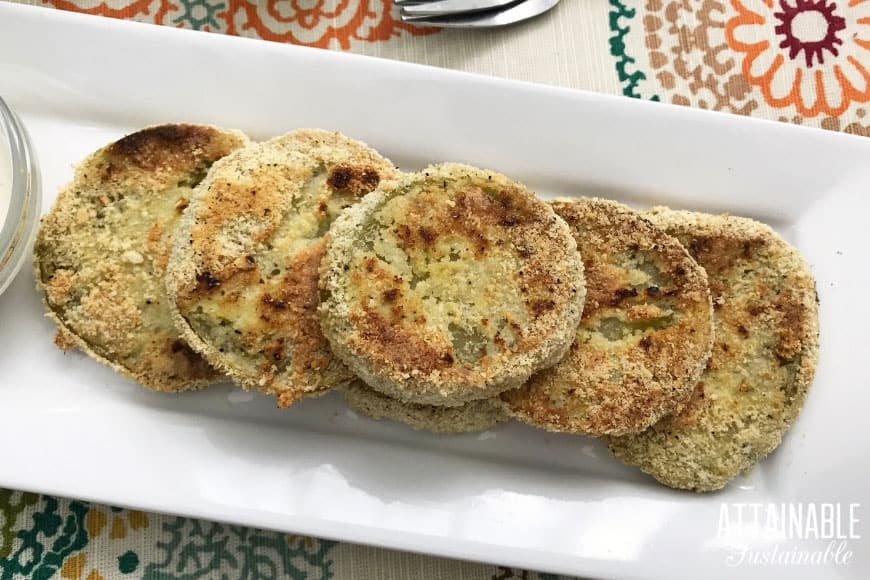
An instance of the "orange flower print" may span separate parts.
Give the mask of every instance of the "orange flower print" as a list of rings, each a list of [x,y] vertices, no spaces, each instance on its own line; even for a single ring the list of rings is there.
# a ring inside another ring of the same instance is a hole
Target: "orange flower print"
[[[149,14],[153,0],[46,0],[49,4],[59,9],[118,18],[132,18]]]
[[[773,107],[793,106],[801,116],[812,117],[823,113],[835,117],[841,114],[854,102],[867,102],[870,98],[870,72],[865,64],[870,62],[870,0],[730,0],[736,14],[727,21],[725,32],[726,43],[734,50],[744,54],[742,65],[743,75],[750,83],[759,87],[766,102]]]
[[[185,28],[225,33],[324,48],[349,50],[353,41],[373,42],[386,40],[405,35],[423,35],[439,32],[437,28],[416,26],[401,21],[392,0],[42,0],[47,3],[61,9]]]
[[[227,9],[218,15],[227,22],[227,32],[231,34],[253,35],[264,39],[325,48],[349,49],[351,40],[375,41],[384,40],[404,34],[416,35],[434,33],[438,29],[417,27],[403,22],[396,17],[391,0],[227,0]]]

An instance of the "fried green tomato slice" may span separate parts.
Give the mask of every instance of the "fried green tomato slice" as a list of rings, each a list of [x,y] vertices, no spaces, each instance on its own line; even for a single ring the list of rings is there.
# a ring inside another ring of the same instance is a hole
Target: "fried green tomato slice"
[[[177,327],[195,350],[243,386],[276,396],[283,407],[302,397],[316,395],[354,379],[348,369],[333,356],[320,330],[318,280],[325,235],[334,219],[368,193],[399,175],[393,164],[365,144],[337,133],[304,128],[262,143],[253,144],[217,162],[196,190],[175,240],[167,278],[167,286]]]
[[[561,358],[572,341],[578,323],[585,293],[581,260],[568,227],[548,206],[520,184],[494,172],[456,164],[441,164],[406,177],[395,189],[378,191],[337,219],[330,232],[321,276],[323,329],[335,353],[369,386],[393,398],[412,403],[450,406],[491,397],[521,384],[533,373],[553,364]]]
[[[649,216],[655,223],[679,239],[707,272],[713,296],[717,330],[712,356],[686,407],[639,434],[607,438],[609,449],[625,462],[637,466],[668,487],[704,492],[720,489],[776,448],[800,411],[815,371],[818,353],[818,314],[815,282],[800,254],[768,227],[751,219],[658,209]]]
[[[633,210],[616,202],[596,198],[552,202],[556,213],[569,224],[584,260],[587,290],[584,312],[571,349],[558,364],[533,376],[523,388],[502,394],[512,417],[547,430],[595,435],[639,432],[686,403],[710,355],[713,336],[711,296],[705,273],[678,241]]]
[[[43,217],[33,252],[37,285],[42,290],[48,315],[59,327],[55,342],[63,349],[77,348],[153,391],[178,391],[201,387],[221,376],[182,340],[172,322],[165,289],[164,277],[173,237],[193,189],[203,178],[213,163],[249,142],[241,132],[200,125],[174,124],[144,128],[94,152],[77,166],[73,180],[61,190],[49,213]]]

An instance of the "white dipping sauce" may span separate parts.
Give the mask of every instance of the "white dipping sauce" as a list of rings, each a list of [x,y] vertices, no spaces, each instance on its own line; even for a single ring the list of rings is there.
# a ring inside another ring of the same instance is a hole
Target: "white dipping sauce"
[[[3,229],[11,200],[12,176],[12,172],[11,161],[8,146],[5,142],[0,142],[0,229]]]

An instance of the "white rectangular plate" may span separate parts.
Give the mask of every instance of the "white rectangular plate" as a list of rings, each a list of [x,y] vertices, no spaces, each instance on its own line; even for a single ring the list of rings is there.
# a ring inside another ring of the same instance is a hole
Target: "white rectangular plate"
[[[333,395],[279,411],[268,398],[222,387],[178,396],[149,393],[81,355],[63,355],[52,343],[53,325],[44,319],[30,272],[23,272],[0,302],[0,485],[324,537],[563,573],[630,578],[767,577],[784,572],[796,577],[860,577],[870,558],[867,540],[849,539],[853,562],[843,566],[728,566],[736,544],[718,536],[721,505],[762,502],[860,503],[858,533],[870,518],[867,355],[870,333],[867,215],[870,208],[870,140],[652,103],[511,82],[331,52],[0,4],[0,92],[22,115],[31,132],[42,167],[47,210],[59,185],[71,177],[71,164],[94,149],[142,125],[181,120],[237,127],[260,139],[303,125],[335,129],[370,143],[405,168],[418,168],[431,161],[456,160],[501,170],[545,194],[596,193],[632,203],[747,214],[770,222],[805,253],[817,278],[821,301],[822,345],[820,367],[805,410],[778,452],[719,494],[699,495],[669,490],[616,461],[593,439],[549,434],[511,423],[480,435],[437,437],[358,418]],[[751,549],[824,549],[828,541],[747,539]]]

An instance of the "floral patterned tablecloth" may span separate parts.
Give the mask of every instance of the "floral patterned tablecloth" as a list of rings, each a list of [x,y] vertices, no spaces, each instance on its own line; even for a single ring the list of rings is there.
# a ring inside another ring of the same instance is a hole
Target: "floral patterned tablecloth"
[[[97,15],[353,52],[519,79],[618,94],[865,135],[870,133],[870,0],[563,0],[555,10],[533,21],[504,30],[466,31],[419,28],[400,22],[389,0],[23,0],[27,3]],[[0,580],[19,578],[89,580],[116,578],[144,578],[153,580],[313,578],[360,579],[557,578],[551,575],[415,555],[170,516],[144,513],[77,501],[0,489]]]

